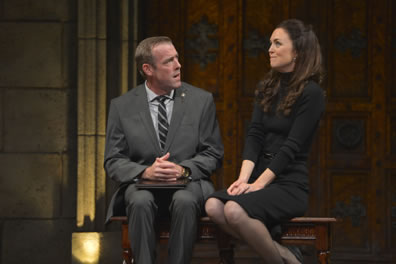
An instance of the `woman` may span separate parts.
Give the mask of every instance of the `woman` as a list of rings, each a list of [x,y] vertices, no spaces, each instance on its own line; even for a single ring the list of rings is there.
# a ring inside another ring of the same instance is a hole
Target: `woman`
[[[271,69],[263,81],[259,83],[256,93],[256,102],[245,144],[243,155],[243,161],[239,177],[228,189],[214,193],[207,201],[205,206],[208,216],[223,229],[237,238],[244,240],[258,253],[265,263],[302,263],[302,254],[297,247],[284,247],[273,240],[270,231],[281,222],[305,214],[308,204],[309,181],[306,163],[313,137],[316,130],[325,105],[324,92],[319,85],[322,79],[322,59],[318,40],[311,28],[306,26],[299,20],[291,19],[282,22],[273,32],[270,41],[269,53]]]

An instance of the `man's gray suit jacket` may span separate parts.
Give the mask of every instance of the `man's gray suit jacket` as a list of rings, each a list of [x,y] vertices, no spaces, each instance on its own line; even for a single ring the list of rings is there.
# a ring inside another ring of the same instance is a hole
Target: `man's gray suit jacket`
[[[109,111],[106,138],[104,165],[107,175],[120,184],[119,188],[112,197],[109,207],[106,222],[114,215],[125,215],[123,192],[128,184],[133,184],[145,169],[153,164],[156,158],[161,156],[169,151],[171,161],[191,169],[193,182],[199,180],[205,200],[214,189],[210,177],[216,168],[220,168],[223,157],[224,151],[217,119],[215,105],[211,93],[183,82],[181,87],[175,89],[173,111],[166,141],[164,152],[161,151],[160,147],[149,109],[147,95],[144,84],[140,85],[123,95],[112,100]]]

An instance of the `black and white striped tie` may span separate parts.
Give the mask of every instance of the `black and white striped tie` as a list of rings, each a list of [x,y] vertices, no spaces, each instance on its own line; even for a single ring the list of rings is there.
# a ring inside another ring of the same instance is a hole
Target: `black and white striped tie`
[[[168,125],[167,113],[165,104],[165,100],[168,98],[165,96],[158,96],[156,98],[159,103],[158,106],[158,129],[160,145],[162,150],[165,148],[165,144],[168,131],[169,123]]]

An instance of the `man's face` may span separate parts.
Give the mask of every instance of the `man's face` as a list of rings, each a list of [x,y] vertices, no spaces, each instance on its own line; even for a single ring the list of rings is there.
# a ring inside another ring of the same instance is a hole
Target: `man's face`
[[[174,46],[170,43],[161,43],[156,46],[152,49],[152,53],[154,61],[154,65],[149,65],[150,67],[149,74],[147,79],[150,85],[152,90],[158,94],[171,92],[170,91],[181,86],[181,65],[178,60],[178,54]]]

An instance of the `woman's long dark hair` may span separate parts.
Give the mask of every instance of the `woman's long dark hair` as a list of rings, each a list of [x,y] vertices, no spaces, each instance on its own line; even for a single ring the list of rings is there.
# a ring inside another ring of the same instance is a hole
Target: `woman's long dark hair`
[[[277,112],[283,113],[286,116],[288,116],[294,103],[301,94],[306,84],[310,79],[320,84],[323,78],[322,57],[319,42],[311,26],[306,26],[302,21],[295,19],[290,19],[282,22],[275,29],[281,28],[287,32],[292,42],[293,48],[297,55],[296,57],[294,70],[288,85],[287,94],[280,102],[277,108]],[[279,89],[280,83],[280,73],[273,69],[271,69],[266,75],[263,80],[259,83],[255,93],[257,102],[261,105],[264,112],[268,112],[270,111],[273,100]]]

